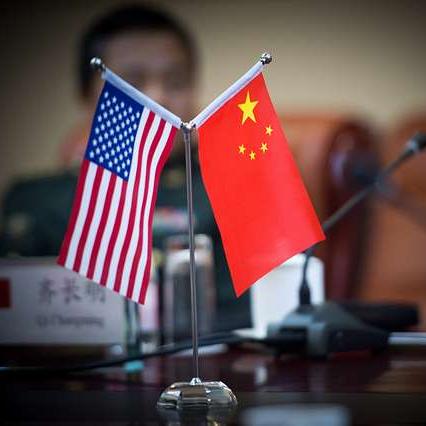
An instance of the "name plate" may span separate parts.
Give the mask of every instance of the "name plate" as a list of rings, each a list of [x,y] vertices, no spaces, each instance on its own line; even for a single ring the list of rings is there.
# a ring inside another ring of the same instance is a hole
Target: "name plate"
[[[117,294],[70,271],[55,264],[55,259],[32,259],[0,260],[0,344],[67,344],[106,345],[124,342],[125,329],[124,298]]]

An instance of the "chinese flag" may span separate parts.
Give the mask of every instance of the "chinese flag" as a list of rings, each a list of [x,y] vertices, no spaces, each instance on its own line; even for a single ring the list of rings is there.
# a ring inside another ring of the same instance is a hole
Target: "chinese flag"
[[[324,238],[322,230],[287,144],[286,138],[280,126],[280,122],[271,102],[262,74],[261,73],[229,99],[199,127],[199,152],[202,176],[221,235],[236,294],[240,295],[259,279],[280,264]]]

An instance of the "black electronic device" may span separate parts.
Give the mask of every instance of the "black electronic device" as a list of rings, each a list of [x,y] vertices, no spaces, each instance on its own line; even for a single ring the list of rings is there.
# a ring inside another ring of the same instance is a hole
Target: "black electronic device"
[[[390,332],[403,331],[415,326],[419,323],[419,312],[416,304],[404,303],[374,302],[365,302],[354,300],[346,300],[344,301],[339,301],[338,305],[355,317],[367,324]]]
[[[371,350],[376,351],[383,350],[387,345],[389,333],[378,328],[366,324],[333,302],[327,302],[317,305],[302,305],[285,317],[283,322],[268,326],[268,338],[297,333],[305,335],[305,342],[303,351],[306,355],[314,357],[325,357],[333,353]],[[287,350],[283,346],[281,350]]]

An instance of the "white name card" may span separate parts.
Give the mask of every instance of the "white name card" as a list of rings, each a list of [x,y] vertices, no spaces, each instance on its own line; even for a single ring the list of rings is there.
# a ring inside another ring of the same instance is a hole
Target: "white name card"
[[[65,344],[106,345],[125,342],[125,318],[123,297],[66,269],[55,264],[55,259],[38,258],[27,258],[29,259],[0,260],[0,344]]]

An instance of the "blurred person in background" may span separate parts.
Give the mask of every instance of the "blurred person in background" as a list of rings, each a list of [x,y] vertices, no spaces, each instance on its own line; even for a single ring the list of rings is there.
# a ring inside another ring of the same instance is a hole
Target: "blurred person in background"
[[[90,123],[103,82],[90,65],[91,57],[100,56],[109,68],[131,84],[184,120],[188,120],[196,114],[197,87],[199,66],[196,46],[191,36],[174,18],[163,12],[148,6],[136,5],[115,9],[96,20],[82,37],[79,49],[78,77],[81,106],[87,113],[87,122],[72,133],[61,148],[61,156],[67,172],[52,176],[18,181],[8,190],[4,199],[0,235],[0,255],[45,256],[56,256],[60,248],[71,209],[78,171],[76,166],[82,159],[90,129]],[[237,299],[234,293],[220,238],[202,182],[195,150],[194,153],[193,178],[195,225],[195,232],[209,235],[213,241],[217,295],[218,329],[250,327],[249,302],[248,294]],[[161,176],[154,220],[153,243],[156,248],[164,251],[164,239],[169,235],[187,233],[187,222],[184,145],[180,132],[174,143],[174,147]]]

